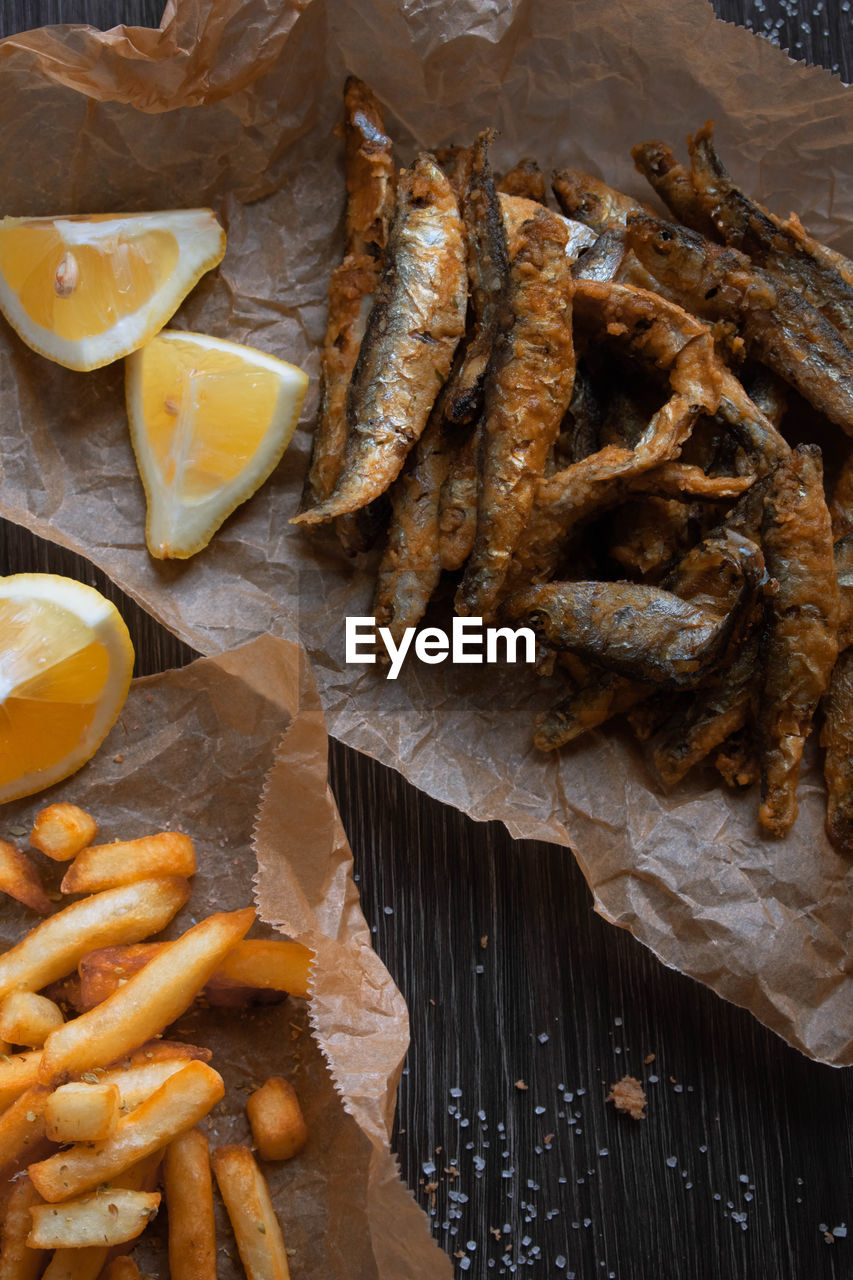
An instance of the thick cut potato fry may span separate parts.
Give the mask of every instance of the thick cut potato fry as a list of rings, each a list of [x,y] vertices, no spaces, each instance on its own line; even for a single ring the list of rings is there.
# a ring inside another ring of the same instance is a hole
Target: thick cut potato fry
[[[95,892],[148,878],[173,875],[189,877],[197,871],[193,842],[187,835],[171,832],[162,832],[128,841],[88,847],[78,854],[62,880],[61,891],[67,893]]]
[[[116,1084],[109,1082],[90,1083],[84,1082],[72,1082],[56,1089],[48,1098],[45,1113],[46,1136],[52,1141],[60,1143],[93,1142],[105,1140],[113,1130],[118,1120],[121,1095]]]
[[[78,1076],[93,1067],[113,1062],[151,1037],[161,1032],[186,1010],[228,950],[248,931],[256,916],[252,907],[233,912],[214,914],[201,921],[176,940],[167,944],[150,962],[100,1005],[66,1024],[47,1039],[39,1077],[46,1082],[58,1082],[70,1076]]]
[[[139,1236],[159,1208],[161,1197],[159,1193],[113,1188],[57,1205],[37,1205],[31,1210],[32,1228],[27,1243],[34,1248],[77,1248],[124,1243]]]
[[[31,1226],[30,1209],[42,1201],[25,1174],[13,1184],[0,1231],[0,1280],[37,1280],[44,1263],[44,1253],[39,1249],[28,1247],[27,1239]]]
[[[123,1112],[131,1111],[154,1093],[168,1078],[184,1068],[190,1059],[186,1058],[175,1058],[160,1060],[115,1071],[108,1071],[100,1078],[102,1082],[114,1085],[119,1092],[120,1106]]]
[[[198,1129],[191,1129],[169,1143],[164,1159],[163,1183],[168,1213],[170,1280],[216,1280],[217,1272],[214,1210],[209,1145],[206,1136]]]
[[[53,905],[45,892],[36,869],[24,853],[18,850],[10,843],[0,839],[0,890],[42,915],[49,915],[53,910]]]
[[[0,1116],[0,1170],[17,1160],[45,1135],[44,1113],[49,1090],[37,1083],[25,1090]]]
[[[53,1001],[30,991],[12,991],[0,1003],[0,1036],[13,1044],[35,1049],[42,1046],[50,1033],[65,1023],[62,1012]]]
[[[37,814],[30,836],[31,845],[56,861],[66,861],[72,858],[95,838],[97,831],[97,824],[91,816],[79,807],[67,802],[60,802],[47,807]]]
[[[136,941],[162,929],[185,903],[189,896],[189,886],[184,879],[174,877],[147,880],[94,895],[64,908],[37,926],[22,941],[0,956],[0,1000],[15,989],[37,991],[69,974],[87,952],[99,947]]]
[[[140,1280],[139,1268],[133,1259],[128,1254],[114,1258],[103,1271],[103,1280]]]
[[[249,1096],[246,1106],[254,1143],[262,1160],[286,1160],[298,1154],[303,1148],[307,1140],[308,1132],[296,1093],[291,1083],[281,1076],[272,1076],[261,1087]]]
[[[281,1229],[273,1207],[266,1181],[248,1148],[240,1145],[227,1145],[215,1149],[210,1156],[216,1179],[231,1222],[240,1255],[248,1280],[290,1280],[288,1261]]]
[[[307,998],[309,973],[313,952],[299,943],[285,940],[243,939],[226,955],[205,986],[204,995],[211,1004],[246,1004],[259,992],[287,993],[300,998]],[[106,998],[159,952],[166,943],[139,943],[134,945],[103,948],[92,952],[82,958],[79,965],[80,991],[79,1005],[82,1010],[92,1008]]]
[[[131,1113],[120,1118],[113,1133],[106,1141],[92,1146],[78,1145],[30,1166],[30,1177],[39,1194],[52,1204],[84,1193],[113,1178],[131,1165],[163,1147],[179,1134],[194,1126],[224,1096],[224,1084],[218,1073],[204,1063],[192,1061],[170,1078],[149,1098]]]
[[[41,1057],[41,1050],[17,1054],[9,1054],[0,1058],[0,1113],[4,1110],[29,1087],[37,1082]]]
[[[41,1280],[98,1280],[110,1253],[110,1247],[102,1245],[85,1248],[57,1249]],[[161,1153],[156,1152],[124,1172],[121,1176],[113,1180],[113,1186],[133,1190],[154,1190]]]

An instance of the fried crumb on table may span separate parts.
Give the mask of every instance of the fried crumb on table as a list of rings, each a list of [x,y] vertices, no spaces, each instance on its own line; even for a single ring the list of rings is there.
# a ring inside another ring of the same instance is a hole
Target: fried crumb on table
[[[642,1085],[636,1078],[626,1075],[619,1081],[612,1085],[610,1091],[605,1100],[613,1103],[617,1110],[626,1112],[635,1120],[645,1119],[645,1111],[647,1100]]]

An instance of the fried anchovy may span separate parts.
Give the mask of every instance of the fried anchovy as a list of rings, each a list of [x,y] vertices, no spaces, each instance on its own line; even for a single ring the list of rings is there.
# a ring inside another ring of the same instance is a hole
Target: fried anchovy
[[[830,512],[832,521],[833,535],[836,540],[853,531],[853,450],[841,464],[834,486],[830,506]]]
[[[497,183],[497,190],[508,195],[522,197],[544,205],[546,201],[546,183],[545,178],[535,158],[525,157],[503,175]]]
[[[346,390],[357,359],[373,295],[378,283],[394,200],[394,166],[391,141],[385,133],[381,109],[374,95],[359,79],[350,76],[345,87],[345,172],[347,193],[345,259],[332,273],[328,293],[328,319],[321,359],[321,400],[309,469],[304,484],[300,510],[304,510],[328,498],[334,488],[341,467],[347,435]]]
[[[698,200],[690,170],[676,160],[670,148],[663,142],[655,140],[636,145],[631,152],[636,168],[647,180],[678,221],[711,238],[716,238],[716,229],[710,215],[705,212]]]
[[[835,541],[833,551],[833,556],[839,591],[839,607],[838,646],[839,653],[848,648],[853,642],[853,532]]]
[[[467,240],[467,261],[473,329],[445,397],[445,416],[449,422],[458,424],[471,422],[478,416],[482,407],[485,372],[498,332],[501,302],[509,271],[509,257],[503,217],[488,158],[488,149],[494,137],[494,130],[484,130],[478,136],[472,149],[470,165],[461,205]]]
[[[642,264],[658,280],[661,291],[695,313],[709,319],[736,321],[752,354],[798,390],[812,405],[849,433],[853,435],[853,355],[834,326],[796,291],[783,286],[735,249],[715,245],[692,230],[646,215],[629,215],[627,242]]]
[[[691,528],[692,509],[686,502],[648,495],[641,500],[628,500],[615,511],[609,527],[608,556],[633,578],[656,583],[661,572],[695,540],[695,532]]]
[[[788,406],[789,392],[785,382],[765,366],[757,365],[742,371],[740,380],[748,397],[770,423],[778,430]]]
[[[796,787],[804,742],[811,729],[814,711],[826,688],[837,654],[839,599],[829,515],[824,498],[820,450],[815,446],[799,446],[774,474],[764,505],[761,539],[769,573],[778,583],[778,591],[768,599],[766,627],[760,662],[765,677],[759,700],[758,734],[761,769],[761,798],[759,821],[768,831],[781,836],[789,830],[797,815]]]
[[[700,467],[677,461],[670,461],[632,478],[629,486],[632,492],[642,492],[674,499],[682,503],[698,498],[712,501],[738,497],[749,488],[754,481],[754,476],[748,475],[737,476],[707,475]]]
[[[839,273],[847,282],[853,285],[853,262],[837,250],[816,240],[806,232],[797,214],[792,211],[787,218],[779,220],[780,227],[795,238],[804,250]]]
[[[828,690],[823,699],[824,719],[821,735],[821,744],[825,749],[824,773],[828,791],[826,829],[829,838],[836,849],[848,856],[853,855],[853,649],[848,649],[839,656],[833,670]]]
[[[572,397],[567,411],[561,424],[560,433],[554,447],[552,463],[548,463],[552,472],[567,464],[578,461],[596,451],[599,446],[599,436],[603,415],[603,408],[600,395],[595,383],[582,361],[578,361],[576,369]]]
[[[439,494],[448,466],[447,440],[442,430],[442,406],[437,403],[425,430],[407,459],[405,466],[390,492],[392,511],[387,544],[379,567],[373,607],[376,626],[387,626],[398,644],[406,627],[415,626],[420,622],[440,578],[438,511]]]
[[[748,197],[732,180],[713,146],[713,122],[708,122],[690,141],[693,183],[699,200],[725,242],[747,254],[755,264],[800,293],[833,324],[848,344],[853,344],[853,286],[833,267],[809,252],[803,241],[788,231],[782,222]]]
[[[616,715],[635,708],[642,702],[645,708],[655,691],[655,685],[635,680],[568,653],[561,656],[574,682],[574,687],[556,705],[537,720],[534,742],[542,750],[557,749]],[[737,575],[719,573],[722,548],[727,548],[723,559],[743,552],[754,561],[756,573],[760,563],[753,548],[741,545],[746,541],[725,532],[720,539],[709,541],[689,550],[665,579],[665,588],[683,599],[715,612],[721,619],[737,605],[737,591],[726,596],[726,590],[737,584]],[[655,728],[660,718],[659,714],[653,712]],[[709,579],[715,589],[709,593]]]
[[[294,523],[315,523],[363,507],[384,492],[400,472],[408,452],[422,432],[439,389],[448,376],[454,352],[464,330],[467,287],[464,234],[456,200],[444,175],[429,154],[423,154],[412,169],[400,174],[397,207],[390,233],[384,269],[347,395],[348,438],[343,467],[332,495],[317,506],[294,517]]]
[[[732,535],[726,540],[701,544],[701,556],[697,556],[695,589],[689,601],[665,588],[622,582],[553,583],[523,590],[505,601],[504,616],[531,625],[546,644],[558,648],[568,648],[630,678],[673,688],[694,687],[737,641],[743,621],[752,608],[764,577],[763,562],[756,546]],[[722,616],[718,610],[723,595],[731,607]]]
[[[751,470],[759,476],[767,474],[781,461],[790,455],[790,447],[773,423],[750,397],[739,380],[727,370],[721,372],[721,391],[718,415],[729,424],[748,454]]]
[[[709,687],[696,690],[691,695],[679,697],[678,704],[648,742],[647,757],[651,769],[665,788],[673,787],[698,763],[746,723],[755,679],[759,640],[758,628],[754,627],[743,643],[733,663]]]
[[[609,186],[601,180],[577,170],[563,169],[554,172],[552,176],[552,189],[562,212],[569,218],[583,223],[599,234],[612,228],[625,225],[630,214],[654,212],[647,205]]]
[[[523,241],[513,261],[506,298],[507,326],[499,337],[489,369],[485,395],[483,436],[480,452],[480,482],[475,540],[456,599],[457,613],[491,617],[512,556],[533,504],[536,486],[571,399],[576,364],[572,339],[572,281],[565,251],[566,234],[559,219],[540,206],[522,230]]]
[[[506,233],[510,260],[515,257],[521,242],[520,236],[523,225],[536,214],[538,206],[536,202],[520,196],[501,193],[499,197],[502,216]],[[566,254],[573,263],[582,252],[590,248],[597,240],[596,234],[581,222],[575,221],[560,214],[552,213],[552,216],[558,218],[566,231]]]
[[[721,367],[715,353],[710,331],[699,321],[660,297],[621,284],[575,281],[575,314],[583,317],[597,335],[621,337],[642,360],[668,372],[673,395],[654,416],[634,449],[610,445],[538,483],[534,508],[518,546],[507,587],[516,590],[523,584],[546,581],[557,568],[568,535],[583,521],[619,501],[628,479],[675,457],[689,434],[700,410],[714,414],[718,403]]]

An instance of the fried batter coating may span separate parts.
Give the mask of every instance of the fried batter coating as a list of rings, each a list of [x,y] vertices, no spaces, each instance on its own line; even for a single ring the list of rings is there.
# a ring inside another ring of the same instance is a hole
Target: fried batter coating
[[[541,206],[521,231],[525,238],[512,264],[507,295],[508,326],[499,338],[489,370],[486,390],[475,542],[456,599],[457,613],[490,618],[494,612],[513,552],[532,508],[536,486],[571,399],[576,364],[572,339],[572,280],[565,252],[566,234],[559,219]]]
[[[712,239],[716,239],[717,233],[710,215],[706,213],[698,198],[690,170],[676,160],[670,148],[664,142],[655,140],[636,145],[631,152],[637,170],[644,175],[655,191],[677,220]]]
[[[654,213],[649,206],[609,186],[601,180],[577,170],[561,169],[552,173],[552,189],[562,212],[566,217],[583,223],[600,234],[614,227],[625,226],[629,215],[636,213]]]
[[[853,531],[853,449],[842,463],[833,488],[830,510],[834,538],[838,540]]]
[[[455,198],[446,179],[430,155],[423,153],[411,170],[400,173],[397,207],[390,234],[383,273],[347,394],[348,437],[343,467],[333,493],[320,504],[294,517],[293,523],[313,524],[361,508],[384,492],[400,472],[408,452],[423,431],[440,386],[447,379],[456,347],[464,331],[467,288],[464,231]]]
[[[535,158],[524,157],[501,177],[497,183],[497,190],[508,195],[521,197],[543,205],[546,203],[546,179]]]
[[[574,678],[573,687],[556,705],[536,719],[533,744],[540,750],[547,751],[559,749],[611,718],[628,710],[649,694],[651,686],[630,679],[592,663],[587,663],[585,678]]]
[[[725,242],[747,254],[755,264],[800,293],[833,324],[848,344],[853,343],[853,285],[822,257],[810,253],[804,239],[791,233],[783,223],[746,195],[731,179],[713,145],[713,121],[708,121],[690,141],[693,186],[704,210]]]
[[[853,434],[853,353],[834,326],[799,293],[779,283],[735,249],[715,245],[692,230],[643,214],[629,215],[626,242],[642,264],[659,281],[659,290],[699,316],[736,323],[750,352],[798,390],[816,409],[849,434]]]
[[[537,213],[537,202],[520,196],[500,193],[499,198],[502,216],[507,239],[510,261],[514,258],[521,244],[520,235],[523,225]],[[567,233],[566,252],[569,259],[574,263],[581,253],[591,248],[597,241],[596,234],[582,223],[557,214],[551,214],[559,219]]]
[[[836,849],[847,856],[853,855],[853,649],[848,649],[839,656],[834,667],[828,689],[823,699],[825,717],[821,735],[821,744],[825,749],[824,774],[828,791],[826,826],[827,835]]]
[[[394,165],[391,140],[385,133],[381,107],[372,92],[356,77],[348,77],[345,88],[345,172],[347,193],[345,259],[332,273],[328,293],[329,300],[327,326],[321,358],[321,400],[309,469],[304,484],[300,511],[328,499],[335,486],[341,468],[347,435],[346,402],[347,386],[356,363],[372,299],[378,283],[394,201]]]
[[[839,611],[838,646],[839,654],[853,643],[853,532],[834,542],[833,555],[839,590]]]
[[[748,724],[732,735],[717,754],[714,764],[727,786],[735,790],[743,790],[758,782],[760,775],[760,769],[754,736]]]
[[[799,446],[774,474],[764,502],[761,538],[769,574],[778,582],[778,592],[768,598],[766,629],[760,657],[764,678],[757,723],[762,777],[759,823],[772,834],[783,835],[793,826],[797,813],[796,788],[804,742],[811,730],[814,711],[828,684],[837,655],[839,599],[829,515],[824,498],[820,450],[815,446]]]

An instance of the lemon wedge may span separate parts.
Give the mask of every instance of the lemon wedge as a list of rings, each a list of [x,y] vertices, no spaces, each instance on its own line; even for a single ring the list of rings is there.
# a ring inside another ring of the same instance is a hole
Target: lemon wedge
[[[274,470],[295,431],[308,383],[307,375],[299,368],[248,347],[196,333],[166,329],[127,360],[126,388],[131,437],[148,504],[146,535],[149,552],[156,558],[188,558],[203,548],[228,515],[252,495]]]
[[[10,217],[0,219],[0,309],[25,343],[42,355],[68,368],[83,371],[101,367],[140,347],[161,329],[204,273],[221,262],[225,249],[225,232],[210,209],[195,209],[115,216],[105,215],[23,219]]]
[[[135,654],[128,630],[115,606],[91,587],[71,579],[50,574],[26,573],[0,578],[0,803],[31,794],[67,777],[90,759],[116,720],[128,693]]]

